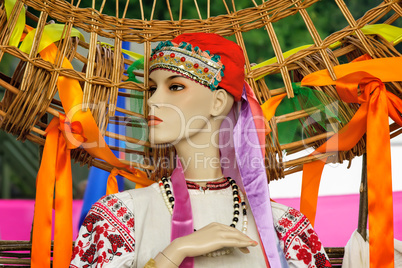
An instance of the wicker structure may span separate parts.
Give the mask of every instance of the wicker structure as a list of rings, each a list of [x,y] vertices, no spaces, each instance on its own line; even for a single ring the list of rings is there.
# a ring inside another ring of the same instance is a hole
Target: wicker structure
[[[223,1],[227,13],[211,17],[209,5],[207,11],[207,18],[202,19],[200,7],[194,2],[199,18],[183,20],[182,8],[178,14],[173,14],[169,3],[154,3],[151,10],[145,10],[140,0],[138,4],[141,11],[141,19],[124,18],[127,10],[132,7],[128,0],[121,11],[116,6],[117,16],[110,16],[102,14],[106,1],[97,9],[85,8],[62,1],[50,2],[36,0],[16,1],[9,21],[6,17],[6,13],[3,5],[1,16],[1,35],[0,58],[6,53],[18,58],[20,62],[12,77],[2,76],[0,83],[7,91],[1,104],[0,113],[2,117],[1,129],[14,134],[20,139],[28,139],[40,144],[44,143],[43,137],[46,120],[39,120],[47,114],[57,115],[57,111],[64,111],[61,103],[54,97],[57,91],[55,83],[58,76],[71,77],[81,82],[84,93],[84,109],[92,103],[104,103],[103,110],[98,107],[91,110],[103,135],[123,140],[129,143],[145,145],[145,150],[134,150],[132,145],[125,148],[112,148],[131,154],[145,156],[145,162],[131,164],[148,170],[151,177],[155,177],[155,165],[159,165],[158,156],[173,154],[169,148],[149,150],[147,141],[105,131],[107,124],[128,124],[135,127],[145,123],[146,114],[140,114],[116,107],[116,100],[118,95],[128,98],[132,97],[131,90],[142,92],[147,89],[148,72],[135,74],[144,77],[144,83],[129,82],[122,71],[122,63],[132,64],[132,60],[122,59],[122,41],[141,43],[144,45],[144,57],[149,58],[151,47],[151,43],[172,38],[180,33],[203,31],[215,32],[225,36],[234,35],[237,42],[244,50],[247,59],[247,49],[243,37],[244,33],[264,27],[274,50],[278,62],[258,68],[252,68],[250,62],[246,62],[247,81],[252,85],[260,102],[264,102],[271,97],[284,92],[293,97],[291,82],[296,82],[306,75],[317,70],[327,68],[334,79],[333,66],[339,64],[338,59],[345,56],[351,60],[362,54],[367,53],[374,57],[389,57],[399,54],[392,45],[379,36],[365,36],[361,30],[364,25],[376,23],[385,16],[389,18],[383,23],[392,24],[402,13],[398,1],[386,1],[368,11],[360,20],[355,20],[342,0],[335,1],[350,25],[322,40],[316,29],[306,9],[317,0],[293,1],[271,1],[258,5],[254,1],[250,1],[250,7],[242,10],[236,10],[236,3],[227,4]],[[83,70],[67,70],[58,65],[43,61],[37,54],[42,31],[36,33],[29,54],[24,53],[16,47],[8,45],[11,34],[16,24],[16,18],[26,4],[28,8],[25,15],[34,22],[31,26],[37,29],[42,29],[50,18],[65,25],[63,31],[68,36],[73,27],[88,32],[91,36],[88,44],[75,37],[62,39],[58,44],[59,51],[70,60],[77,60],[84,64]],[[310,114],[305,111],[298,111],[274,118],[270,122],[274,134],[267,137],[267,173],[270,180],[282,178],[287,174],[301,170],[303,164],[314,158],[306,156],[291,160],[285,160],[283,153],[285,149],[288,156],[295,152],[320,145],[332,134],[317,128],[306,128],[306,138],[289,144],[279,144],[276,124],[292,120],[306,120]],[[315,44],[285,58],[274,29],[275,22],[299,13]],[[92,165],[108,170],[113,168],[106,163],[93,158],[82,149],[76,149],[73,153],[73,158],[84,164]],[[331,160],[341,162],[364,152],[363,139],[352,150],[334,155]],[[339,112],[347,121],[354,115],[355,106],[339,102]],[[154,14],[163,4],[168,9],[172,20],[159,21],[154,19]],[[280,73],[285,87],[269,89],[265,81]],[[336,99],[339,99],[334,88],[329,86],[317,89]],[[113,50],[107,45],[101,44],[97,41],[101,36],[114,39]],[[401,86],[394,83],[388,88],[399,96]],[[337,41],[341,41],[341,46],[334,49],[328,48]],[[39,18],[32,14],[31,9],[40,11]],[[114,116],[116,109],[125,115]],[[157,172],[168,173],[173,167],[169,168]],[[77,51],[78,46],[84,49],[84,54]],[[128,92],[119,91],[118,88],[126,88]],[[148,70],[146,60],[143,69]],[[146,17],[149,11],[151,15]]]
[[[107,131],[107,124],[124,125],[140,129],[144,128],[147,109],[140,113],[116,107],[117,96],[134,99],[136,92],[143,92],[144,104],[146,108],[148,81],[148,60],[144,61],[144,71],[135,71],[136,77],[143,77],[143,82],[128,81],[127,73],[123,72],[123,63],[131,65],[134,60],[122,58],[122,41],[143,44],[144,59],[149,59],[153,42],[171,39],[181,33],[190,32],[212,32],[231,37],[243,48],[246,60],[246,80],[253,88],[261,104],[277,94],[286,93],[289,98],[294,97],[292,82],[298,82],[307,74],[326,68],[335,80],[334,66],[339,64],[340,59],[350,61],[367,52],[372,58],[401,56],[392,44],[379,35],[365,35],[362,30],[363,26],[378,23],[392,24],[402,16],[402,9],[398,0],[385,0],[356,20],[351,14],[343,0],[334,0],[349,25],[323,39],[317,31],[307,9],[319,0],[272,0],[259,4],[250,0],[247,8],[237,10],[236,1],[222,1],[226,14],[212,14],[209,0],[205,12],[193,1],[199,17],[183,19],[182,6],[184,1],[176,1],[175,5],[180,7],[178,14],[174,13],[169,1],[154,1],[151,9],[147,10],[142,1],[131,3],[127,0],[121,3],[117,2],[115,15],[107,15],[103,13],[106,0],[96,5],[94,0],[90,8],[80,6],[81,0],[74,4],[66,1],[17,0],[8,20],[3,0],[0,4],[0,61],[6,53],[19,59],[19,64],[11,76],[0,74],[0,85],[7,90],[0,104],[0,128],[22,140],[27,139],[39,144],[44,144],[44,137],[49,115],[56,116],[65,110],[57,97],[56,79],[61,75],[80,81],[84,94],[83,109],[90,109],[103,135],[127,142],[125,148],[111,147],[126,153],[126,158],[120,161],[146,170],[151,178],[170,172],[173,168],[171,162],[168,168],[160,169],[162,156],[173,157],[172,148],[164,147],[151,149],[146,139],[140,139]],[[314,156],[305,155],[296,159],[288,160],[284,157],[284,151],[289,155],[310,148],[315,148],[324,143],[333,134],[317,127],[306,127],[307,138],[287,144],[279,144],[277,124],[293,120],[307,120],[311,112],[303,110],[272,118],[269,124],[273,132],[267,136],[267,172],[269,180],[275,180],[302,169],[303,164],[315,160]],[[301,16],[314,44],[285,58],[275,30],[275,23],[294,15]],[[45,25],[50,24],[49,19],[63,25],[63,36],[69,36],[73,28],[89,33],[89,41],[85,42],[75,37],[64,38],[56,42],[60,59],[53,64],[42,59],[38,54],[38,49]],[[253,68],[248,56],[245,35],[249,31],[265,30],[277,61],[269,65]],[[30,26],[37,29],[29,53],[22,52],[20,48],[8,44],[16,27],[18,16],[22,11]],[[346,122],[351,119],[358,106],[344,103],[338,97],[334,86],[316,88],[332,98],[339,101],[339,112]],[[72,151],[73,158],[83,164],[94,166],[110,171],[113,167],[103,161],[93,158],[81,148]],[[363,139],[350,151],[330,155],[333,162],[341,162],[365,153],[365,143]],[[61,68],[61,60],[63,56],[83,67],[79,70]],[[283,87],[273,88],[268,87],[266,81],[279,74],[283,82]],[[402,98],[402,88],[400,83],[389,83],[387,89]],[[157,20],[155,13],[165,7],[169,12],[171,20]],[[126,18],[127,10],[137,7],[141,18]],[[108,45],[98,42],[101,37],[112,38],[112,43]],[[395,124],[391,129],[393,135],[400,134]],[[3,257],[21,257],[11,254],[1,253]],[[333,122],[339,130],[345,124]],[[10,263],[8,259],[1,258],[0,263]],[[133,163],[126,159],[136,158],[141,159]],[[116,110],[124,115],[116,116]],[[331,46],[339,41],[339,46]],[[104,105],[94,107],[94,103]],[[2,252],[6,250],[0,243]],[[125,87],[126,91],[118,90]]]

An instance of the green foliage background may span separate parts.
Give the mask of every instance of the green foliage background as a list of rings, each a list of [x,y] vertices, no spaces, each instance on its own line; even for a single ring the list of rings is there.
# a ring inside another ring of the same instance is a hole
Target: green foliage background
[[[39,166],[39,150],[38,146],[27,141],[23,145],[12,136],[0,131],[0,198],[33,198],[35,193],[35,175]],[[347,25],[346,20],[340,11],[334,0],[321,0],[307,9],[319,33],[323,39],[330,34],[341,29]],[[291,49],[299,46],[313,43],[300,14],[296,14],[274,23],[274,27],[283,51]],[[275,56],[266,31],[264,28],[244,33],[247,51],[251,62],[258,63]],[[382,2],[378,0],[344,0],[355,18],[361,17],[366,11]],[[199,16],[193,0],[183,0],[183,19],[197,19]],[[170,15],[167,9],[165,1],[157,1],[153,19],[170,20]],[[5,56],[0,63],[0,71],[8,76],[12,74],[17,62],[14,58]],[[88,167],[73,166],[74,187],[77,187],[78,183],[86,179],[88,172]],[[225,6],[222,1],[211,1],[211,17],[227,13]],[[131,1],[126,17],[131,18],[142,19],[138,1]],[[116,1],[106,1],[106,5],[103,11],[104,14],[115,16]],[[207,0],[198,0],[197,2],[203,19],[207,18]],[[170,1],[174,20],[178,19],[180,1]],[[236,1],[236,10],[254,6],[251,0]],[[142,1],[144,5],[145,17],[150,18],[153,1]],[[82,0],[80,7],[92,7],[92,0]],[[278,87],[281,79],[268,81],[268,86]],[[119,8],[120,18],[124,9],[125,1],[120,1]],[[396,20],[395,26],[402,26],[401,20]],[[95,8],[99,9],[102,1],[97,1]],[[230,1],[227,1],[230,10],[234,10]],[[0,88],[0,99],[5,89]],[[32,13],[39,15],[37,11],[30,9]],[[230,39],[235,40],[232,35]]]

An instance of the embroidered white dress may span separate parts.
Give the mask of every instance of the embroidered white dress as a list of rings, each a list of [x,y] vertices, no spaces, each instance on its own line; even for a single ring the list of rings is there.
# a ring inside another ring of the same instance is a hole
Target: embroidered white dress
[[[117,194],[104,197],[94,204],[81,227],[74,249],[70,268],[81,267],[143,267],[152,258],[170,244],[171,217],[157,183],[145,188],[125,191]],[[296,210],[277,203],[272,202],[273,216],[280,244],[284,251],[290,267],[331,267],[323,247],[316,234],[306,217]],[[195,229],[199,229],[212,222],[217,222],[230,225],[233,217],[233,201],[232,190],[229,186],[223,189],[205,190],[189,189]],[[265,267],[264,257],[260,246],[256,247],[249,247],[250,254],[243,254],[236,248],[232,254],[218,257],[195,257],[194,267]],[[248,226],[247,235],[254,240],[259,241],[252,213],[247,210]],[[242,216],[240,216],[237,228],[242,228]]]

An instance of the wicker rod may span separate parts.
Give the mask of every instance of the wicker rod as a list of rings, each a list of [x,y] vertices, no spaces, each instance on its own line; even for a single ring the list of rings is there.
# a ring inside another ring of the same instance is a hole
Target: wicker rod
[[[30,53],[29,54],[29,58],[33,58],[37,55],[38,49],[43,32],[46,21],[48,16],[47,12],[41,11],[38,23],[33,41]],[[25,91],[28,85],[31,83],[32,79],[33,68],[34,68],[33,64],[29,62],[27,62],[26,68],[24,74],[20,87],[22,91]]]
[[[285,162],[283,164],[285,168],[293,166],[304,165],[302,164],[308,163],[325,158],[331,156],[338,154],[336,153],[338,152],[329,152],[329,153],[314,155],[303,157]]]
[[[11,37],[11,33],[13,32],[16,25],[17,20],[19,16],[15,15],[20,13],[23,7],[23,2],[18,0],[15,4],[10,16],[11,19],[7,20],[7,23],[0,35],[0,44],[3,45],[8,45]],[[0,63],[5,52],[2,49],[0,52]]]
[[[85,77],[86,79],[84,83],[82,105],[81,109],[85,112],[88,110],[90,101],[90,97],[92,93],[92,83],[89,82],[89,78],[93,76],[95,60],[96,50],[98,44],[97,41],[98,36],[97,31],[98,27],[95,23],[94,15],[95,5],[95,0],[92,0],[92,12],[91,21],[94,23],[91,23],[90,28],[91,26],[90,39],[88,53],[87,68],[85,73]]]
[[[277,37],[272,23],[269,18],[269,16],[266,11],[265,13],[264,11],[263,19],[265,22],[265,27],[267,31],[276,57],[279,65],[281,66],[280,69],[285,86],[286,91],[289,98],[293,98],[294,96],[293,89],[291,83],[291,81],[288,70],[286,65],[283,64],[284,60],[281,47],[279,43],[279,41]]]
[[[309,116],[316,111],[320,111],[320,110],[314,107],[312,107],[307,109],[293,112],[288,114],[280,115],[282,116],[277,116],[275,117],[276,123],[286,122],[304,117],[308,117]]]
[[[336,80],[336,76],[332,65],[328,55],[325,49],[322,45],[322,40],[319,34],[306,10],[307,9],[299,9],[299,13],[300,13],[304,21],[313,40],[315,45],[320,48],[319,51],[322,58],[329,73],[331,77],[334,81]],[[292,0],[295,4],[296,8],[297,7],[301,6],[299,4],[300,0]]]
[[[131,115],[142,119],[145,119],[145,116],[141,114],[133,112],[129,110],[118,107],[116,107],[116,111],[127,114],[127,115]]]
[[[385,3],[390,3],[392,8],[396,13],[399,17],[402,17],[402,8],[399,3],[391,0],[384,0]]]
[[[375,57],[370,45],[368,43],[365,36],[357,24],[356,21],[344,2],[343,0],[335,0],[335,1],[349,24],[355,31],[356,34],[362,43],[364,47],[371,57]]]
[[[298,147],[312,143],[322,139],[327,139],[334,135],[336,133],[332,132],[329,132],[325,133],[308,138],[298,141],[293,142],[291,143],[285,144],[280,147],[282,151],[283,150],[286,150],[291,149],[295,147]]]
[[[4,258],[0,258],[0,263],[3,264],[30,264],[31,262],[31,260],[29,259],[18,259]]]
[[[113,85],[110,90],[109,108],[108,115],[113,116],[116,112],[118,92],[119,88],[115,85],[121,81],[122,73],[121,71],[124,70],[124,66],[122,64],[122,37],[123,31],[120,29],[122,25],[119,19],[119,14],[118,5],[119,1],[116,1],[116,13],[117,25],[115,33],[114,49],[113,60],[113,64],[111,78]],[[125,9],[123,13],[123,19],[124,19],[128,6],[128,1],[126,1]]]

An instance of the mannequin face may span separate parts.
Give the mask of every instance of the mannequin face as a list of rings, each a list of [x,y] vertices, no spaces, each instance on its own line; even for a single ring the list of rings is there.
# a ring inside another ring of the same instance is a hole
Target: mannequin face
[[[207,132],[211,130],[210,122],[213,117],[211,113],[214,101],[214,93],[208,88],[177,73],[165,70],[155,70],[150,75],[150,79],[149,83],[150,89],[153,93],[148,101],[149,111],[149,139],[152,144],[158,144],[169,143],[174,145],[184,139],[190,139],[199,132]]]

